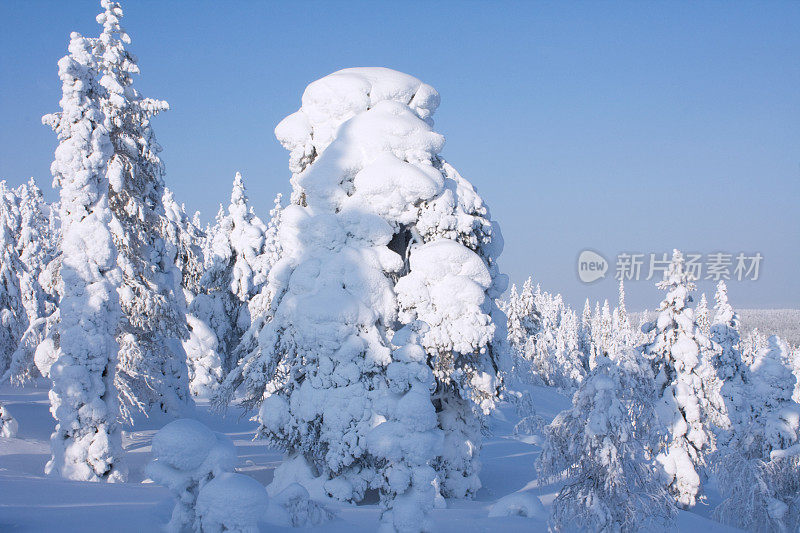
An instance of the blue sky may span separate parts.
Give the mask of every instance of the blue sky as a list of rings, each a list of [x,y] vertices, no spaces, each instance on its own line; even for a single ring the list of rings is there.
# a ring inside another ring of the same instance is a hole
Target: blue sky
[[[562,293],[577,307],[587,297],[616,299],[615,263],[618,252],[660,253],[676,247],[695,252],[761,253],[764,257],[758,281],[729,282],[731,302],[738,307],[800,307],[800,2],[224,2],[124,1],[125,19],[142,72],[135,85],[147,96],[166,99],[173,109],[153,122],[167,170],[167,183],[190,211],[200,209],[206,221],[228,197],[234,172],[242,171],[254,206],[264,215],[275,193],[288,190],[287,154],[274,139],[273,127],[296,108],[306,84],[338,69],[354,66],[385,66],[410,73],[439,89],[442,99],[435,126],[448,140],[443,155],[480,190],[502,227],[506,243],[501,265],[517,284],[531,274],[545,289]],[[48,192],[55,135],[40,123],[40,115],[56,110],[60,94],[56,63],[65,52],[70,30],[95,36],[99,2],[79,0],[52,2],[12,0],[0,2],[0,177],[15,185],[34,175]],[[601,252],[611,263],[606,278],[588,286],[577,280],[576,257],[586,247]],[[660,297],[651,280],[626,284],[630,308],[656,307]],[[699,288],[713,294],[709,281]]]

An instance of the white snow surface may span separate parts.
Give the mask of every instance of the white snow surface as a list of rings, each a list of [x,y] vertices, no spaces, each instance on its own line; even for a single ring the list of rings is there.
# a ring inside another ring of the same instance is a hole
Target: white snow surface
[[[139,420],[136,429],[123,428],[124,458],[130,469],[128,483],[111,484],[71,481],[43,475],[43,468],[49,457],[49,436],[54,423],[48,411],[47,386],[42,379],[36,386],[14,388],[6,384],[0,385],[0,402],[11,410],[19,423],[17,438],[0,439],[0,531],[29,532],[53,531],[90,533],[107,531],[111,523],[115,533],[157,531],[169,521],[174,501],[168,489],[154,483],[144,483],[144,465],[151,460],[153,435],[165,424],[165,416]],[[431,511],[432,530],[438,532],[465,533],[483,531],[525,532],[546,531],[544,519],[518,516],[488,517],[489,509],[505,496],[520,491],[526,491],[539,498],[547,512],[560,486],[554,485],[540,486],[536,479],[533,464],[540,450],[529,437],[513,435],[513,428],[518,419],[513,408],[503,404],[492,420],[493,435],[486,438],[480,457],[483,466],[481,473],[482,488],[473,500],[448,499],[445,506]],[[251,440],[256,424],[234,415],[223,418],[209,414],[207,404],[200,401],[195,418],[213,430],[225,434],[234,443],[236,454],[235,470],[265,486],[272,481],[275,468],[283,462],[281,454]],[[303,530],[335,533],[370,532],[377,530],[381,510],[378,504],[354,505],[325,503],[338,517],[320,524],[307,523]],[[692,512],[680,511],[676,531],[711,533],[737,531],[709,519],[710,511],[719,501],[717,494],[710,490],[708,505],[700,504]],[[549,387],[532,387],[530,391],[538,413],[547,421],[570,404],[570,400]],[[288,525],[275,500],[282,498],[274,494],[257,526],[260,532],[298,531]]]

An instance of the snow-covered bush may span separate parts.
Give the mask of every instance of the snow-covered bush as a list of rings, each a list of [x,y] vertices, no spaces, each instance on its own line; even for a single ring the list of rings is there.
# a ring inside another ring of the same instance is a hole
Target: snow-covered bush
[[[660,422],[669,432],[667,441],[658,456],[659,462],[663,465],[667,484],[680,506],[692,507],[701,493],[701,482],[708,455],[715,450],[715,437],[711,423],[724,415],[724,406],[717,387],[710,386],[715,382],[715,376],[709,360],[701,356],[701,350],[710,349],[710,342],[701,332],[695,320],[693,311],[688,305],[692,300],[690,293],[695,288],[685,270],[683,255],[676,249],[664,278],[657,286],[668,293],[658,309],[656,321],[646,325],[644,329],[652,335],[652,341],[643,346],[644,355],[651,360],[656,378],[657,392],[660,398],[656,411]]]
[[[226,512],[239,502],[219,502],[218,497],[212,494],[207,497],[207,503],[202,512],[197,506],[199,494],[208,483],[222,475],[233,471],[237,460],[235,448],[228,438],[212,431],[200,422],[190,419],[179,419],[168,424],[156,433],[152,442],[153,461],[147,465],[146,473],[155,482],[165,486],[171,491],[177,500],[168,527],[170,531],[180,532],[187,528],[200,532],[203,515],[212,515],[214,511],[213,507],[218,505],[224,508],[220,512]],[[256,483],[263,493],[264,488]],[[265,506],[259,512],[264,512]]]
[[[587,377],[573,397],[573,407],[559,414],[545,430],[546,441],[538,461],[540,479],[550,479],[566,475],[567,481],[554,501],[550,523],[554,530],[585,529],[591,531],[636,531],[666,524],[674,513],[674,505],[663,486],[659,471],[646,449],[654,442],[655,397],[653,376],[649,366],[636,351],[628,349],[615,354],[614,360],[599,355],[596,369]]]
[[[197,498],[196,511],[200,526],[194,530],[206,533],[258,533],[258,522],[263,516],[268,507],[269,501],[265,488],[254,479],[245,475],[233,473],[222,473],[201,487]]]
[[[384,521],[399,529],[420,529],[436,495],[431,484],[438,474],[442,494],[457,496],[472,494],[480,486],[477,474],[481,435],[478,415],[492,410],[500,384],[495,371],[501,360],[506,320],[493,301],[506,287],[495,260],[503,242],[484,205],[470,184],[439,156],[444,137],[432,131],[431,115],[438,104],[438,93],[412,76],[381,68],[345,69],[311,84],[304,94],[302,108],[279,124],[275,134],[291,153],[292,203],[282,211],[279,235],[284,255],[269,273],[270,308],[259,332],[250,332],[250,349],[225,380],[216,401],[225,405],[242,386],[245,407],[260,406],[258,434],[316,472],[327,494],[342,500],[360,501],[368,489],[378,489],[387,508]],[[410,430],[415,437],[392,442],[397,435]],[[435,446],[444,431],[445,446]]]
[[[18,424],[9,411],[3,404],[0,404],[0,437],[9,438],[17,436]]]

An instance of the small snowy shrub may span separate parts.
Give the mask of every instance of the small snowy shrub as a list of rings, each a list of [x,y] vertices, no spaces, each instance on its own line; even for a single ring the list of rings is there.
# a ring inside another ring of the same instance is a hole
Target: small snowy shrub
[[[0,404],[0,437],[9,438],[13,437],[16,435],[18,428],[18,424],[6,407]]]
[[[198,494],[205,485],[222,474],[232,472],[237,460],[234,446],[226,436],[214,432],[198,421],[187,419],[181,419],[169,423],[156,433],[152,442],[153,461],[146,468],[147,475],[154,481],[168,488],[175,496],[177,501],[167,528],[171,531],[178,532],[188,528],[200,531],[201,525],[199,512],[196,508]]]
[[[288,525],[295,527],[317,526],[333,519],[336,515],[320,503],[310,498],[308,491],[298,483],[293,483],[271,498],[271,503],[275,503],[282,511],[285,515],[284,522]]]
[[[257,523],[264,514],[268,506],[269,500],[264,486],[249,476],[233,473],[222,473],[201,487],[197,498],[196,512],[200,525],[196,530],[205,533],[258,533]]]

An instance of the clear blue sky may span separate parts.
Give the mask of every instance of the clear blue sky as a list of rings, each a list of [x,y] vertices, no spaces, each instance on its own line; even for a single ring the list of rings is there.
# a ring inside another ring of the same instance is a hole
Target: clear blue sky
[[[167,183],[190,210],[200,209],[206,221],[227,198],[235,170],[242,171],[257,211],[265,214],[275,193],[288,190],[287,154],[274,139],[273,130],[278,121],[298,108],[303,88],[310,82],[333,71],[350,66],[385,66],[413,74],[438,89],[442,97],[435,128],[448,138],[443,155],[476,185],[502,226],[506,243],[501,265],[518,284],[530,274],[548,290],[564,293],[571,304],[581,306],[584,298],[616,298],[614,274],[589,286],[578,282],[575,258],[584,247],[600,251],[612,264],[620,251],[661,252],[677,247],[698,252],[760,252],[764,257],[759,280],[728,283],[732,303],[739,307],[800,307],[800,2],[337,2],[184,2],[124,1],[125,22],[143,73],[135,84],[145,95],[166,99],[173,109],[154,121],[167,169]],[[40,121],[40,115],[56,110],[61,90],[55,62],[65,53],[70,30],[96,36],[99,2],[78,0],[52,2],[4,0],[0,6],[0,177],[15,185],[32,175],[42,182],[51,199],[49,166],[57,139]],[[630,308],[656,307],[660,296],[650,281],[627,283]],[[714,293],[708,282],[700,289]]]

